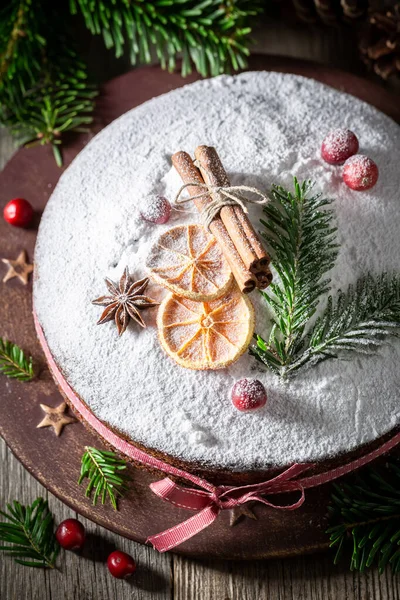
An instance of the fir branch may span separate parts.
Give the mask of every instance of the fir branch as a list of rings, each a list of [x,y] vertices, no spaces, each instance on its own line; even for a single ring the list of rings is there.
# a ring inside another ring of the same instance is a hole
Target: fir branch
[[[62,167],[62,157],[60,149],[62,142],[62,137],[67,131],[82,132],[87,131],[87,126],[92,122],[93,100],[97,92],[86,83],[86,74],[84,66],[70,50],[72,65],[70,71],[61,69],[54,80],[51,73],[45,71],[41,76],[41,83],[22,95],[15,94],[13,90],[6,89],[1,96],[0,122],[9,127],[12,133],[17,136],[26,147],[51,144],[57,165]]]
[[[0,123],[10,128],[25,146],[51,144],[58,165],[62,164],[60,148],[63,134],[68,131],[86,131],[86,126],[92,122],[93,101],[97,91],[92,86],[88,85],[85,65],[78,59],[66,31],[66,19],[68,15],[53,3],[44,0],[34,3],[30,0],[11,0],[0,13]]]
[[[251,349],[251,353],[275,372],[284,376],[295,357],[302,349],[304,342],[303,335],[307,324],[316,311],[320,297],[329,290],[330,280],[324,276],[333,267],[337,254],[337,246],[335,236],[336,229],[333,225],[333,211],[329,208],[332,201],[321,197],[321,194],[310,194],[313,184],[308,181],[301,184],[294,178],[294,194],[276,185],[272,191],[272,202],[263,209],[268,220],[260,220],[265,229],[262,234],[267,244],[278,279],[262,295],[273,312],[272,329],[268,341],[257,335],[257,346]]]
[[[223,4],[218,0],[156,0],[152,2],[146,2],[142,0],[115,0],[111,3],[104,0],[70,0],[71,13],[75,14],[79,12],[83,15],[86,25],[92,34],[101,34],[107,48],[115,48],[116,57],[123,55],[124,47],[128,48],[132,65],[151,62],[152,58],[151,51],[153,47],[163,69],[167,68],[171,71],[175,69],[177,56],[182,55],[182,76],[191,73],[193,64],[201,76],[218,75],[230,69],[238,70],[245,67],[248,51],[249,19],[259,13],[262,5],[260,1],[242,0],[231,0]]]
[[[0,125],[6,125],[26,146],[51,144],[58,165],[62,163],[60,148],[62,137],[67,131],[83,131],[92,120],[93,100],[97,91],[87,83],[87,69],[74,51],[71,15],[80,14],[91,33],[102,35],[107,48],[114,48],[117,57],[128,50],[132,64],[151,62],[153,49],[164,69],[175,70],[177,57],[182,56],[182,75],[188,75],[193,67],[204,76],[208,74],[217,75],[230,69],[237,70],[245,67],[248,48],[250,19],[261,11],[261,0],[230,0],[224,4],[217,0],[156,0],[152,3],[141,0],[73,0],[56,3],[50,0],[9,0],[0,8]]]
[[[42,52],[46,42],[40,33],[42,22],[42,12],[40,8],[35,14],[32,0],[11,0],[4,4],[0,12],[0,91],[9,86],[23,93],[35,84],[36,74],[40,71]]]
[[[376,352],[389,335],[397,336],[400,329],[400,276],[384,274],[374,277],[369,274],[359,280],[355,286],[350,286],[346,293],[339,291],[336,299],[329,295],[325,310],[308,332],[310,322],[319,305],[321,296],[328,292],[330,280],[324,276],[333,267],[337,255],[336,228],[332,226],[333,212],[329,207],[332,201],[321,198],[320,194],[308,197],[312,185],[308,182],[299,185],[295,178],[295,195],[281,188],[274,187],[272,194],[273,202],[263,208],[268,220],[260,220],[265,228],[263,235],[273,259],[273,265],[279,280],[262,293],[273,314],[271,331],[268,341],[256,334],[256,345],[250,349],[250,354],[283,378],[305,366],[311,366],[330,358],[347,358],[350,352],[369,354]]]
[[[17,379],[24,382],[32,380],[35,376],[32,357],[27,358],[21,348],[9,341],[0,338],[0,373],[10,378]]]
[[[127,490],[126,482],[129,480],[128,474],[120,473],[126,469],[126,462],[120,459],[112,452],[99,450],[92,447],[85,447],[85,452],[82,457],[81,472],[78,484],[82,483],[83,479],[88,478],[89,482],[85,493],[86,497],[90,497],[94,489],[93,500],[93,505],[96,505],[99,496],[103,505],[108,495],[114,509],[117,510],[117,496],[123,496],[123,492]]]
[[[339,291],[337,299],[329,297],[325,311],[318,319],[307,337],[306,348],[290,366],[288,370],[295,370],[308,363],[312,365],[328,358],[345,358],[352,352],[367,354],[375,353],[386,340],[387,336],[398,336],[400,329],[400,275],[390,275],[386,273],[374,278],[370,274],[359,280],[355,286],[350,286],[346,293]]]
[[[331,503],[328,508],[332,525],[327,532],[330,537],[330,547],[336,547],[335,564],[339,561],[346,547],[351,546],[353,550],[350,565],[351,570],[362,571],[376,563],[381,574],[389,564],[395,574],[400,572],[400,468],[396,463],[390,462],[383,469],[369,468],[364,475],[357,475],[353,482],[336,484],[331,499]]]
[[[8,36],[7,42],[3,51],[0,55],[0,80],[4,77],[11,63],[19,41],[25,36],[25,21],[26,13],[25,9],[27,3],[23,2],[11,3],[5,8],[1,14],[2,18],[3,28],[9,28],[10,32]]]
[[[29,506],[24,506],[16,501],[7,505],[7,512],[0,511],[0,513],[8,522],[0,522],[0,541],[8,543],[8,545],[0,547],[9,556],[13,557],[18,564],[34,567],[47,567],[54,568],[59,549],[53,532],[54,526],[53,516],[48,507],[48,503],[42,498],[38,498]]]

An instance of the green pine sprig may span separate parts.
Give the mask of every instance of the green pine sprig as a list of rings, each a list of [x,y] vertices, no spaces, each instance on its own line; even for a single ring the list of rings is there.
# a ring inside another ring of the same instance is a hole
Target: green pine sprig
[[[276,373],[284,376],[295,358],[303,348],[305,328],[316,311],[321,296],[328,291],[330,280],[325,275],[333,266],[337,255],[336,230],[333,221],[332,201],[322,197],[321,193],[311,194],[313,185],[309,180],[300,184],[294,177],[294,193],[277,186],[272,189],[272,201],[264,207],[265,218],[260,221],[266,230],[261,233],[267,244],[278,279],[269,287],[267,292],[261,292],[272,312],[272,326],[268,341],[256,335],[257,345],[250,350],[252,354]]]
[[[153,49],[163,68],[174,71],[178,56],[182,57],[182,76],[188,75],[194,67],[203,76],[218,75],[231,69],[237,70],[245,67],[248,54],[248,38],[251,31],[249,24],[250,20],[261,11],[262,3],[258,0],[233,0],[222,3],[218,0],[155,0],[149,3],[142,0],[115,0],[111,3],[104,0],[70,0],[71,13],[82,15],[88,29],[95,35],[102,35],[107,48],[114,48],[117,57],[121,56],[126,48],[129,52],[131,63],[151,63]]]
[[[320,194],[310,194],[313,185],[308,181],[300,185],[295,178],[294,183],[294,194],[280,187],[273,187],[272,202],[263,209],[267,219],[260,220],[265,229],[262,234],[271,253],[273,266],[278,276],[276,281],[262,294],[272,313],[270,334],[268,340],[259,335],[255,335],[256,343],[250,350],[251,354],[275,373],[285,378],[303,367],[309,367],[329,358],[344,359],[352,353],[369,354],[376,352],[389,336],[398,336],[400,329],[400,276],[396,274],[366,275],[345,292],[339,291],[336,298],[329,296],[324,310],[313,326],[312,319],[320,305],[322,298],[329,290],[330,281],[326,274],[334,266],[337,255],[336,229],[334,225],[334,214],[330,206],[333,201],[322,198]]]
[[[65,5],[44,0],[9,0],[0,11],[0,124],[7,126],[23,145],[29,146],[48,144],[52,146],[57,165],[61,166],[62,162],[60,147],[64,134],[68,131],[86,131],[87,126],[92,122],[93,100],[96,94],[95,88],[87,83],[86,67],[75,52],[67,26],[69,14],[65,9]]]
[[[9,127],[23,145],[51,144],[58,165],[62,164],[61,145],[67,131],[85,131],[92,119],[96,89],[87,82],[87,69],[77,54],[75,45],[76,17],[80,17],[92,35],[101,35],[107,48],[113,48],[117,57],[128,51],[132,65],[150,63],[156,56],[164,69],[175,70],[178,58],[182,59],[181,73],[186,76],[195,68],[202,76],[213,75],[244,68],[249,51],[250,22],[264,7],[260,0],[230,0],[222,3],[218,0],[157,0],[150,2],[143,0],[65,0],[56,3],[52,0],[6,0],[0,7],[0,124]]]
[[[9,88],[0,91],[0,122],[9,128],[25,147],[50,144],[52,148],[57,165],[61,167],[63,163],[60,147],[62,143],[64,134],[68,132],[88,132],[87,126],[93,121],[92,113],[94,108],[93,100],[97,93],[93,86],[87,84],[86,68],[73,51],[69,50],[68,54],[69,58],[65,56],[63,61],[60,56],[57,66],[53,63],[54,68],[42,70],[38,75],[39,83],[23,94]]]
[[[389,564],[394,573],[400,573],[400,467],[394,462],[389,462],[385,467],[379,470],[371,467],[362,475],[358,475],[350,482],[336,484],[331,499],[331,503],[328,508],[332,525],[327,531],[330,537],[330,546],[336,549],[335,564],[339,561],[347,547],[353,548],[349,569],[363,571],[376,563],[381,574]]]
[[[24,506],[16,501],[7,505],[7,512],[0,511],[0,515],[5,518],[7,522],[0,522],[0,541],[9,545],[0,546],[0,550],[5,551],[6,555],[13,557],[18,564],[34,567],[45,567],[54,568],[59,550],[59,546],[54,535],[54,518],[48,507],[48,503],[42,498],[38,498],[29,506]]]
[[[88,478],[89,482],[85,493],[86,497],[91,497],[93,491],[93,505],[96,505],[98,498],[104,504],[108,495],[114,509],[117,510],[117,496],[122,497],[127,488],[126,484],[129,479],[128,475],[122,472],[127,468],[126,462],[119,458],[112,452],[99,450],[92,447],[85,447],[85,452],[82,457],[81,466],[81,473],[77,484],[81,484],[84,479]]]
[[[325,311],[317,320],[307,337],[304,351],[298,357],[289,367],[289,371],[293,371],[308,363],[312,365],[325,359],[344,357],[353,352],[366,355],[376,352],[386,340],[387,336],[398,336],[400,329],[400,278],[398,274],[390,275],[385,273],[377,277],[370,275],[360,279],[355,286],[349,286],[346,293],[339,291],[337,298],[329,297]]]
[[[9,341],[0,338],[0,373],[10,378],[17,379],[24,382],[32,380],[35,376],[32,357],[27,358],[21,348]]]

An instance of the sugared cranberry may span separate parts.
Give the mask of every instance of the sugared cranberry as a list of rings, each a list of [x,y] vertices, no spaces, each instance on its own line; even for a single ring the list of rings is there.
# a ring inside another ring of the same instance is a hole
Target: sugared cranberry
[[[167,223],[169,219],[171,214],[171,205],[167,198],[157,195],[148,200],[141,212],[142,218],[147,221],[154,224],[162,224]]]
[[[357,155],[349,158],[344,165],[342,177],[347,186],[352,189],[358,191],[362,191],[370,189],[377,183],[379,175],[379,171],[375,162],[367,156]]]
[[[108,556],[107,563],[108,568],[110,572],[114,577],[119,579],[126,578],[130,576],[135,572],[136,568],[136,564],[132,557],[126,553],[122,551],[114,551]]]
[[[30,203],[26,200],[22,198],[15,198],[7,203],[3,210],[4,219],[10,224],[17,227],[27,227],[32,220],[34,212],[32,207]]]
[[[259,380],[251,379],[243,379],[236,382],[232,389],[232,401],[235,407],[240,411],[249,411],[257,409],[265,405],[267,400],[267,396],[266,391],[263,385]]]
[[[76,519],[71,518],[61,522],[56,531],[56,538],[61,547],[68,550],[79,550],[83,547],[86,537],[85,529],[82,523],[81,523]]]
[[[352,131],[345,129],[336,129],[329,133],[322,143],[321,154],[323,159],[330,164],[342,164],[350,157],[357,153],[359,148],[359,143],[357,137]]]

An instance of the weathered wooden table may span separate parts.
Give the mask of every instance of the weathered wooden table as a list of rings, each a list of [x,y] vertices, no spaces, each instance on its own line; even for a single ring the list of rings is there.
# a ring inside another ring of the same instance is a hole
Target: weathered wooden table
[[[400,600],[400,583],[389,571],[380,577],[374,568],[364,575],[349,572],[346,561],[339,567],[333,567],[331,554],[315,555],[292,559],[244,563],[213,560],[197,562],[169,554],[161,555],[151,549],[119,537],[82,518],[90,536],[83,556],[77,556],[72,553],[61,553],[59,571],[35,570],[14,564],[10,559],[0,556],[0,600],[123,600],[127,599],[228,600]],[[58,522],[74,514],[30,476],[1,441],[0,474],[0,508],[15,498],[24,503],[29,503],[40,494],[47,499]],[[261,34],[259,47],[278,52],[313,57],[323,54],[326,60],[335,53],[334,65],[340,64],[345,55],[343,42],[332,33],[328,40],[322,36],[306,37],[304,33],[299,35],[295,44],[290,36],[292,46],[287,45],[289,38],[274,28]],[[122,549],[134,556],[138,564],[137,574],[129,581],[119,581],[110,577],[104,563],[109,553],[114,548]],[[14,151],[13,142],[4,131],[0,131],[0,169]]]

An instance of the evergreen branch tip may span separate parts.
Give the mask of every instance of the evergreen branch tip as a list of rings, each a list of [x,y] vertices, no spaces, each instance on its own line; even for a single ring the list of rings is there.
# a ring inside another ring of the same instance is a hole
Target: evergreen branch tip
[[[0,546],[0,550],[4,551],[6,555],[11,557],[19,564],[38,568],[42,567],[55,568],[55,564],[59,551],[59,547],[54,534],[54,518],[49,509],[47,501],[39,497],[29,506],[25,506],[16,501],[11,504],[7,504],[7,510],[0,512],[5,521],[0,522],[0,541],[7,544]]]
[[[104,505],[108,497],[114,509],[117,510],[117,496],[122,497],[127,488],[127,483],[130,477],[124,472],[127,467],[126,462],[118,457],[114,452],[99,450],[92,447],[85,447],[85,451],[81,460],[81,470],[78,485],[85,479],[89,480],[85,493],[86,497],[92,497],[93,505],[96,505],[99,498]]]
[[[0,374],[25,382],[32,380],[35,376],[32,357],[27,357],[22,349],[15,344],[0,337]]]

